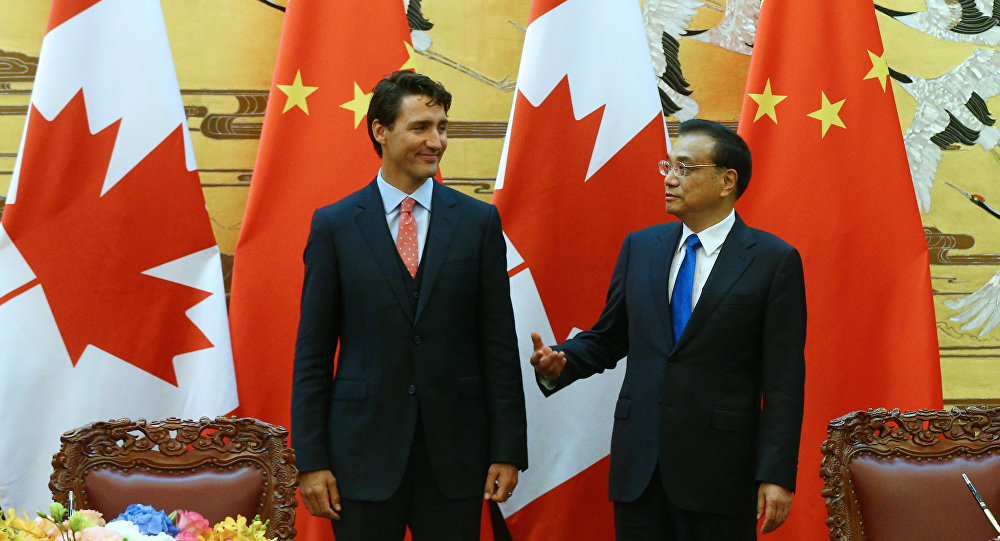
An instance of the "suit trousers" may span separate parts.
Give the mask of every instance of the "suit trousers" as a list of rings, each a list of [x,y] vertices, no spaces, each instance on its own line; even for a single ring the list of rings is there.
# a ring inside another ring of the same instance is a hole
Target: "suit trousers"
[[[399,487],[387,500],[376,502],[347,499],[342,498],[341,520],[332,521],[336,541],[402,541],[408,525],[414,541],[452,540],[457,541],[479,541],[483,501],[481,496],[458,499],[449,499],[440,491],[430,462],[421,422],[418,414],[418,421],[404,477]]]
[[[659,466],[653,474],[648,486],[637,500],[630,502],[614,502],[615,529],[617,541],[756,541],[756,520],[754,516],[736,517],[725,515],[690,511],[678,508],[666,495],[660,477]]]

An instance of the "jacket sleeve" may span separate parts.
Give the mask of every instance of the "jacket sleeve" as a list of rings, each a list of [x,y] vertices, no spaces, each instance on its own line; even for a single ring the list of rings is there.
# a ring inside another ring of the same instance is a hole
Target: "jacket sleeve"
[[[615,367],[618,362],[627,355],[629,346],[628,329],[628,317],[626,289],[631,245],[633,235],[629,234],[625,240],[614,268],[606,299],[606,303],[598,320],[590,330],[582,332],[552,349],[566,353],[567,363],[559,377],[548,386],[539,381],[539,386],[544,394],[549,395],[575,381]]]
[[[334,362],[340,328],[341,303],[338,265],[334,243],[329,226],[319,209],[313,217],[309,239],[304,254],[305,271],[301,301],[301,312],[295,351],[292,388],[291,434],[292,446],[296,451],[297,467],[302,472],[329,469],[329,436],[328,432]]]
[[[805,371],[804,351],[806,334],[806,303],[803,271],[800,255],[794,248],[790,248],[779,264],[771,285],[766,306],[763,337],[762,374],[762,409],[757,444],[756,481],[780,485],[794,491],[803,411]]]
[[[506,248],[499,214],[495,206],[490,205],[482,246],[479,281],[480,300],[477,308],[479,344],[486,384],[490,427],[490,462],[514,464],[523,470],[528,468],[527,435],[524,394],[506,261]]]

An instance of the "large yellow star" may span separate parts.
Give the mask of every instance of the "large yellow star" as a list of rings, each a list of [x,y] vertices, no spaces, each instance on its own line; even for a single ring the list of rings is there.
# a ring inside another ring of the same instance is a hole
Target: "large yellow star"
[[[276,85],[287,97],[286,103],[283,110],[283,114],[293,107],[297,106],[308,115],[309,113],[308,106],[306,98],[318,89],[318,87],[306,86],[302,84],[301,71],[298,69],[292,85]]]
[[[820,120],[822,124],[822,133],[821,137],[824,137],[831,125],[835,125],[847,129],[838,114],[846,99],[835,103],[831,104],[824,92],[821,92],[821,109],[808,114],[807,116]]]
[[[415,60],[415,55],[417,54],[413,48],[410,43],[404,42],[404,45],[408,55],[406,62],[399,68],[400,71],[405,70],[412,69],[416,72],[417,70],[418,72]]]
[[[354,95],[353,99],[340,105],[340,107],[354,112],[355,128],[357,128],[361,121],[367,113],[368,108],[372,97],[372,93],[364,93],[356,82],[354,82]]]
[[[882,87],[884,92],[886,88],[887,79],[889,75],[889,70],[885,58],[885,54],[879,56],[869,50],[868,53],[872,64],[872,68],[865,76],[863,80],[877,78]]]
[[[767,79],[763,93],[759,94],[748,93],[749,97],[758,104],[758,108],[754,118],[754,122],[765,115],[769,116],[776,125],[777,122],[775,106],[788,97],[785,95],[776,95],[772,93],[769,79]]]

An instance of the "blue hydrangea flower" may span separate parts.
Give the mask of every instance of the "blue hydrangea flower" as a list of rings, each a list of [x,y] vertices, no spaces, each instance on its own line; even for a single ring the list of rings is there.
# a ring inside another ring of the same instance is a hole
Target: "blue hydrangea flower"
[[[178,534],[179,530],[164,512],[155,509],[151,506],[140,504],[130,504],[125,511],[111,522],[125,520],[131,522],[137,526],[142,534],[147,535],[155,535],[161,533],[165,533],[171,536]]]

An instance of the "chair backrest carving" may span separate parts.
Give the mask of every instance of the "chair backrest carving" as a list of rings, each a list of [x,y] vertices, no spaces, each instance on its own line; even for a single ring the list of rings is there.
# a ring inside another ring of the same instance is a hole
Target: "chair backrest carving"
[[[1000,512],[1000,408],[968,407],[949,411],[927,410],[908,412],[881,409],[853,412],[829,422],[828,438],[822,445],[823,457],[819,475],[825,480],[822,494],[826,501],[830,539],[848,541],[866,540],[875,541],[898,539],[917,540],[961,539],[985,541],[997,535],[971,495],[960,474],[967,473],[989,507]]]
[[[188,509],[200,512],[212,523],[240,514],[252,519],[255,514],[269,521],[268,536],[294,540],[297,475],[294,451],[286,447],[287,429],[250,418],[203,418],[196,421],[173,418],[157,421],[123,419],[92,423],[65,433],[61,438],[61,450],[53,456],[53,470],[49,485],[54,500],[67,505],[69,492],[74,491],[76,508],[93,508],[111,519],[120,514],[129,503],[144,503],[170,512],[175,509]]]

